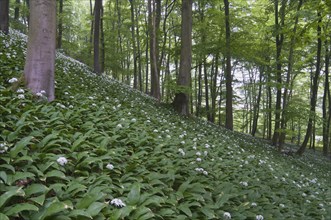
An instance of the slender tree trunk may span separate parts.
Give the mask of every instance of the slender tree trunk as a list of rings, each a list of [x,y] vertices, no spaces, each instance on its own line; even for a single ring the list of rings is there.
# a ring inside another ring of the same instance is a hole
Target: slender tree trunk
[[[47,98],[49,102],[55,100],[54,89],[55,50],[56,44],[56,2],[53,0],[33,0],[31,3],[30,13],[31,12],[28,43],[27,54],[24,70],[24,75],[26,86],[29,89],[35,94],[45,92],[44,94]]]
[[[58,26],[57,43],[56,48],[58,49],[62,48],[62,41],[63,25],[63,18],[62,20],[63,12],[63,0],[59,0],[59,10],[58,15],[59,13],[58,22]]]
[[[92,18],[93,16],[93,19],[91,19],[90,35],[89,40],[90,44],[90,48],[94,47],[93,46],[93,35],[94,25],[94,21],[95,7],[93,7],[93,5],[92,0],[90,0],[90,14]],[[89,49],[89,54],[91,54],[92,50],[93,49]]]
[[[254,106],[253,115],[253,121],[252,130],[251,132],[252,136],[255,136],[257,129],[259,114],[260,105],[262,90],[262,80],[264,71],[264,67],[261,67],[259,73],[259,83],[258,94],[256,102]]]
[[[16,4],[15,5],[14,14],[14,18],[17,22],[19,20],[20,12],[20,6],[19,8],[20,4],[20,0],[16,0],[15,2]]]
[[[207,120],[210,121],[211,121],[210,109],[209,100],[209,83],[210,85],[208,78],[208,70],[206,58],[205,58],[203,62],[204,63],[203,67],[204,65],[204,75],[205,91],[205,96],[206,112]]]
[[[134,82],[133,86],[136,90],[138,87],[138,81],[137,64],[137,57],[136,44],[135,27],[136,21],[135,23],[135,18],[134,11],[135,13],[134,4],[134,0],[130,0],[130,4],[131,18],[131,33],[132,37],[133,55],[133,62],[134,68],[133,72],[134,78]]]
[[[280,11],[278,11],[278,0],[275,0],[275,15],[276,37],[276,68],[277,90],[276,98],[275,115],[275,121],[274,132],[272,140],[272,145],[276,146],[279,140],[280,133],[279,129],[280,129],[281,104],[282,92],[282,69],[281,54],[283,43],[284,38],[284,34],[280,31],[284,26],[285,12],[285,8],[286,0],[282,0]],[[279,14],[280,12],[281,22],[279,22]]]
[[[101,5],[101,9],[100,11],[101,15],[100,22],[100,28],[101,36],[100,40],[101,42],[101,68],[100,66],[101,70],[101,72],[102,74],[105,70],[105,42],[104,25],[104,9],[103,5]]]
[[[211,113],[211,122],[215,123],[216,113],[216,104],[217,92],[216,94],[217,88],[217,78],[218,74],[219,60],[219,53],[217,52],[214,60],[215,62],[214,73],[212,75],[212,80],[211,97],[212,106]]]
[[[186,91],[182,91],[176,94],[173,104],[176,111],[180,114],[185,115],[189,115],[190,108],[189,107],[190,90],[191,80],[191,66],[192,34],[192,0],[182,0],[182,4],[181,37],[181,49],[180,68],[179,75],[177,81],[177,85],[184,88],[183,89]]]
[[[99,47],[100,39],[100,21],[101,15],[100,15],[102,4],[102,0],[95,0],[95,5],[94,24],[94,72],[98,74],[99,75],[101,74],[100,61]]]
[[[330,96],[330,91],[329,74],[330,54],[328,41],[326,39],[325,44],[325,49],[326,47],[325,56],[325,74],[324,91],[322,108],[323,110],[323,153],[326,157],[328,155],[329,145],[330,145],[329,141],[330,129],[331,108],[330,101],[331,103]],[[329,112],[327,106],[329,102]]]
[[[298,6],[297,9],[295,19],[294,27],[292,33],[293,34],[291,38],[290,48],[288,62],[287,74],[286,78],[286,82],[283,95],[283,101],[281,123],[281,134],[280,134],[278,150],[281,151],[283,147],[286,137],[286,131],[287,125],[286,112],[287,104],[289,100],[288,87],[289,89],[292,72],[294,60],[293,61],[294,48],[295,46],[297,26],[299,18],[299,12],[301,7],[303,3],[303,0],[299,0]]]
[[[5,32],[3,33],[8,34],[9,30],[9,0],[0,0],[0,31]]]
[[[226,36],[226,68],[225,72],[226,84],[226,116],[225,127],[230,130],[233,130],[233,109],[232,105],[233,101],[232,102],[233,96],[232,80],[231,65],[231,54],[230,33],[230,25],[229,8],[229,4],[228,0],[224,0],[225,10],[225,16]]]
[[[147,18],[145,22],[146,30],[146,41],[145,56],[146,60],[145,81],[145,93],[148,94],[149,94],[148,85],[149,77],[149,58],[148,54],[150,46],[149,45],[149,40],[151,37],[150,29],[148,24],[150,24],[150,18],[151,14],[150,1],[152,0],[148,0],[148,20]]]
[[[315,74],[313,79],[312,92],[310,103],[311,108],[310,109],[310,114],[309,118],[305,137],[303,142],[301,146],[297,152],[295,152],[299,155],[302,155],[305,151],[307,144],[312,133],[313,125],[313,121],[315,117],[315,111],[317,98],[318,86],[318,81],[320,72],[321,58],[322,39],[321,38],[321,26],[322,20],[321,13],[322,12],[318,11],[318,16],[319,18],[317,30],[317,35],[318,41],[317,48],[317,52],[316,69]]]
[[[136,24],[136,31],[137,49],[137,53],[138,71],[138,78],[139,90],[142,91],[143,91],[143,87],[142,70],[142,63],[141,54],[142,54],[140,42],[140,37],[139,22],[140,8],[139,10],[137,9],[138,7],[135,8],[136,10],[135,14],[136,18],[135,20]]]
[[[198,118],[201,114],[202,102],[202,82],[201,84],[202,80],[202,63],[199,63],[198,66],[198,88],[197,105],[196,115]]]

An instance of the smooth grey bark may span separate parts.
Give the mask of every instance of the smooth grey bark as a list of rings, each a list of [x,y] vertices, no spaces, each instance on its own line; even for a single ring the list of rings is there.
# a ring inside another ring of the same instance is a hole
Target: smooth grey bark
[[[329,43],[326,39],[325,44],[325,49],[326,47],[325,56],[325,74],[324,91],[322,107],[323,111],[323,154],[327,157],[328,153],[330,147],[330,140],[329,142],[330,136],[330,132],[331,112],[331,100],[330,91],[329,74],[330,58]],[[329,105],[328,107],[327,109],[327,105]]]
[[[54,80],[55,58],[56,36],[56,1],[52,0],[32,0],[30,7],[30,22],[27,55],[24,70],[24,75],[26,86],[34,94],[44,91],[48,101],[52,101],[55,99],[54,90]]]
[[[175,98],[173,102],[174,109],[180,114],[186,116],[190,114],[190,107],[189,109],[190,97],[191,74],[192,50],[192,0],[182,0],[181,32],[181,49],[180,64],[180,68],[178,77],[177,81],[177,85],[184,90],[176,93]]]
[[[63,13],[63,0],[59,0],[59,11],[58,26],[57,43],[56,48],[62,48],[62,43],[63,27],[63,17],[62,19]]]

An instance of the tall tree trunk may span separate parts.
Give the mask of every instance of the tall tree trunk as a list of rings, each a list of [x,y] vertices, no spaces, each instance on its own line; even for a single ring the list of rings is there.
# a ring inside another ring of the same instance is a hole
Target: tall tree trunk
[[[214,65],[214,70],[212,76],[211,96],[211,122],[214,123],[215,123],[216,113],[216,108],[217,88],[217,79],[218,75],[219,59],[219,53],[217,52],[214,60],[215,66]]]
[[[198,65],[198,87],[197,104],[196,115],[198,118],[201,114],[202,102],[202,82],[201,84],[202,80],[202,65],[201,61]]]
[[[279,140],[280,133],[279,129],[280,129],[281,103],[282,95],[282,70],[281,53],[283,44],[284,36],[284,35],[281,30],[284,27],[285,11],[286,0],[282,0],[280,11],[278,11],[278,0],[275,0],[275,15],[276,37],[276,68],[277,90],[276,96],[275,117],[275,121],[274,132],[272,140],[272,145],[276,146]],[[281,22],[279,22],[279,13],[280,15]]]
[[[59,9],[58,16],[59,14],[58,21],[58,26],[57,43],[56,48],[62,48],[62,41],[63,25],[63,17],[62,19],[63,13],[63,0],[59,0]]]
[[[283,94],[283,101],[281,121],[281,134],[280,134],[278,150],[281,151],[283,147],[286,137],[286,131],[287,125],[286,112],[287,104],[289,100],[289,96],[288,91],[290,84],[291,77],[292,73],[294,58],[293,60],[294,49],[296,41],[296,36],[297,26],[299,18],[299,12],[303,3],[303,0],[299,0],[296,13],[294,26],[292,31],[292,35],[290,44],[290,48],[288,61],[288,65],[286,78],[286,82]]]
[[[136,90],[138,86],[138,81],[137,64],[137,57],[136,44],[135,27],[136,22],[135,21],[135,14],[134,16],[135,9],[134,4],[134,0],[130,0],[130,4],[131,18],[131,32],[132,38],[133,56],[133,62],[134,68],[133,72],[134,78],[134,82],[133,86]]]
[[[100,21],[101,15],[100,15],[102,4],[102,0],[95,0],[95,4],[94,23],[94,72],[98,74],[99,75],[101,74],[100,61],[99,47],[100,39]]]
[[[45,91],[45,95],[49,101],[53,101],[55,99],[54,90],[54,71],[55,67],[56,27],[56,2],[53,0],[33,0],[31,3],[30,13],[31,12],[28,43],[27,54],[24,70],[24,75],[26,86],[29,89],[35,94]]]
[[[14,14],[14,18],[17,22],[19,20],[20,12],[20,6],[19,8],[20,4],[20,0],[16,0],[15,2],[16,4],[15,5]]]
[[[151,0],[148,0],[148,20],[147,18],[145,22],[146,30],[146,39],[145,56],[146,60],[145,79],[145,93],[148,94],[149,94],[148,85],[149,77],[149,58],[148,54],[150,46],[149,43],[149,41],[151,37],[151,32],[149,27],[150,21],[151,12],[150,3]],[[146,16],[145,17],[146,19]]]
[[[260,105],[262,90],[262,80],[264,72],[264,67],[261,67],[259,73],[259,83],[258,94],[256,102],[254,106],[253,113],[253,122],[251,134],[253,136],[255,136],[257,129],[259,114]]]
[[[137,6],[135,12],[136,20],[135,18],[136,26],[136,31],[137,49],[137,53],[138,71],[138,78],[139,90],[142,91],[143,91],[143,87],[142,70],[142,63],[141,54],[142,54],[140,42],[140,36],[139,23],[140,7],[138,11],[137,7],[138,8]]]
[[[326,157],[328,155],[329,145],[330,145],[329,141],[330,129],[331,108],[330,101],[331,103],[330,96],[330,91],[329,74],[330,54],[328,41],[326,39],[325,41],[325,49],[326,47],[325,56],[325,74],[324,91],[322,108],[323,110],[323,153]],[[327,106],[329,102],[329,112]]]
[[[272,92],[270,84],[271,82],[271,75],[269,67],[268,70],[268,74],[267,87],[267,94],[268,110],[267,119],[268,117],[267,126],[267,139],[270,140],[271,140],[272,134]]]
[[[8,34],[9,30],[9,0],[1,0],[0,3],[0,31],[5,32],[3,33]]]
[[[322,46],[321,31],[322,20],[321,13],[322,12],[318,11],[318,17],[319,19],[317,29],[317,35],[318,41],[317,48],[317,52],[316,69],[315,74],[313,79],[312,92],[310,103],[311,108],[310,109],[310,116],[309,116],[307,128],[305,137],[303,142],[301,146],[297,152],[295,152],[299,155],[303,154],[305,150],[310,137],[311,137],[313,127],[313,123],[315,112],[317,98],[318,86],[318,81],[320,72],[321,58],[321,50]]]
[[[102,4],[101,5],[101,11],[100,9],[101,16],[100,21],[100,25],[101,39],[100,37],[101,45],[101,62],[99,63],[101,63],[100,67],[101,65],[101,72],[102,74],[105,70],[105,42],[104,25],[104,8]]]
[[[209,100],[209,83],[210,85],[208,78],[208,70],[206,58],[205,58],[203,62],[204,70],[204,75],[205,91],[205,96],[206,112],[207,120],[210,121],[211,121],[210,109]]]
[[[192,34],[192,0],[182,0],[182,4],[181,35],[181,47],[180,68],[179,75],[177,81],[177,85],[183,88],[186,91],[182,91],[176,94],[173,104],[176,111],[180,114],[185,115],[189,115],[189,103],[190,93],[189,95],[191,80],[191,66]]]
[[[226,116],[225,127],[230,130],[233,130],[233,109],[232,105],[233,101],[233,92],[232,83],[231,62],[231,54],[230,33],[230,25],[229,8],[229,4],[228,0],[224,0],[225,10],[225,16],[226,36],[226,68],[225,72],[226,84]]]
[[[90,47],[89,52],[88,50],[89,56],[92,52],[93,44],[93,35],[94,25],[94,21],[95,7],[93,7],[93,5],[92,0],[90,0],[90,13],[91,19],[92,17],[94,18],[92,19],[91,20],[90,33],[89,39]]]

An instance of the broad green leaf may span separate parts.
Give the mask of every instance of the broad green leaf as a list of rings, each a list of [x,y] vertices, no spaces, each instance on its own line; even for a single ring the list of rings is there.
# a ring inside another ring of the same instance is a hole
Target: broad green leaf
[[[37,211],[40,209],[36,206],[28,203],[19,203],[21,204],[16,204],[10,207],[9,208],[5,213],[7,216],[18,216],[16,215],[23,211]]]
[[[186,204],[180,204],[178,208],[180,210],[185,213],[188,217],[192,217],[192,213],[188,205]]]
[[[34,202],[41,206],[44,205],[45,199],[45,194],[41,194],[40,196],[29,198],[29,200]]]
[[[57,170],[54,170],[47,172],[45,176],[46,178],[55,177],[63,179],[66,179],[66,175],[61,171]]]
[[[22,191],[22,187],[15,187],[11,189],[0,196],[0,209],[11,197],[16,196],[24,196],[25,194],[23,190]]]
[[[26,187],[25,192],[27,196],[32,196],[30,195],[36,194],[45,193],[49,191],[49,187],[48,189],[45,185],[39,184],[32,184]]]
[[[43,147],[47,145],[47,144],[50,140],[58,138],[59,132],[54,132],[50,134],[43,138],[43,140],[42,140],[38,143],[38,147]]]
[[[98,196],[97,194],[87,194],[77,203],[76,207],[77,209],[81,209],[88,208],[91,204],[97,200]]]
[[[16,172],[15,174],[11,176],[10,181],[11,183],[15,183],[13,182],[20,180],[24,180],[28,178],[30,178],[34,179],[35,175],[35,174],[28,172]]]
[[[20,151],[21,152],[29,143],[30,145],[31,140],[35,137],[31,136],[30,136],[23,138],[23,139],[16,143],[14,147],[12,148],[10,152],[10,156],[13,158],[17,158],[16,157]]]
[[[107,206],[105,203],[97,202],[93,202],[88,208],[86,211],[87,213],[93,217],[99,214],[100,211]]]
[[[6,215],[2,213],[0,213],[0,220],[9,220],[9,217]]]
[[[7,176],[6,172],[2,171],[0,171],[0,180],[4,182],[5,183],[7,183],[7,179],[8,181]]]
[[[69,217],[73,217],[77,219],[79,219],[79,217],[85,217],[90,219],[94,219],[93,218],[89,213],[84,210],[78,209],[71,211],[69,215]]]
[[[132,187],[127,197],[127,203],[130,205],[134,205],[138,204],[138,203],[140,199],[140,184],[138,183],[134,183],[132,186]]]

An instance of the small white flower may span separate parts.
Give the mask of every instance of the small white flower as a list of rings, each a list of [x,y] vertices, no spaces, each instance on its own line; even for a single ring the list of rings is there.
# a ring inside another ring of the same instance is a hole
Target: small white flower
[[[302,196],[305,197],[308,195],[306,193],[302,193]]]
[[[64,157],[59,157],[57,160],[58,163],[62,166],[63,166],[68,162],[66,158]]]
[[[113,170],[114,168],[114,166],[113,165],[109,163],[110,164],[107,164],[106,168],[110,170]]]
[[[246,187],[248,186],[248,183],[244,181],[241,181],[240,184]]]
[[[203,174],[207,176],[208,174],[208,172],[207,171],[203,171]]]
[[[196,158],[197,163],[198,162],[201,162],[203,160],[200,158]]]
[[[206,151],[204,151],[204,155],[207,156],[208,154],[208,152]]]
[[[324,204],[320,203],[319,205],[322,209],[324,206]]]
[[[209,148],[211,146],[209,144],[205,144],[205,148]]]
[[[278,205],[282,208],[285,208],[285,205],[281,203],[281,204]]]
[[[153,132],[155,133],[158,133],[158,130],[156,129],[155,128]]]
[[[256,218],[256,220],[263,220],[265,218],[261,215],[257,215]]]
[[[8,149],[8,148],[5,143],[1,144],[0,145],[0,154],[5,153]]]
[[[182,143],[184,146],[185,142],[186,141],[181,141],[181,145]]]
[[[169,135],[165,136],[170,139],[172,137]]]
[[[178,151],[183,155],[181,156],[185,156],[185,153],[183,149],[181,148],[178,149]]]
[[[135,123],[137,121],[134,117],[132,120],[131,118],[131,122]]]
[[[116,199],[111,200],[110,204],[118,207],[124,207],[127,205],[120,199],[114,198]]]
[[[197,151],[199,152],[196,152],[196,156],[201,156],[201,152]]]
[[[11,78],[11,79],[7,81],[10,83],[14,83],[18,81],[18,79],[16,78]]]
[[[35,96],[42,97],[43,95],[43,94],[39,92],[35,94],[37,95]]]
[[[228,212],[224,212],[223,216],[224,216],[225,219],[231,219],[231,214]]]
[[[124,127],[120,124],[119,124],[115,127],[119,128],[123,128]]]
[[[25,99],[25,98],[24,94],[19,94],[18,97],[20,99]]]
[[[251,204],[252,207],[256,207],[257,205],[257,203],[253,202]]]
[[[15,92],[20,93],[24,93],[25,91],[24,90],[20,88],[21,89],[19,89]]]

